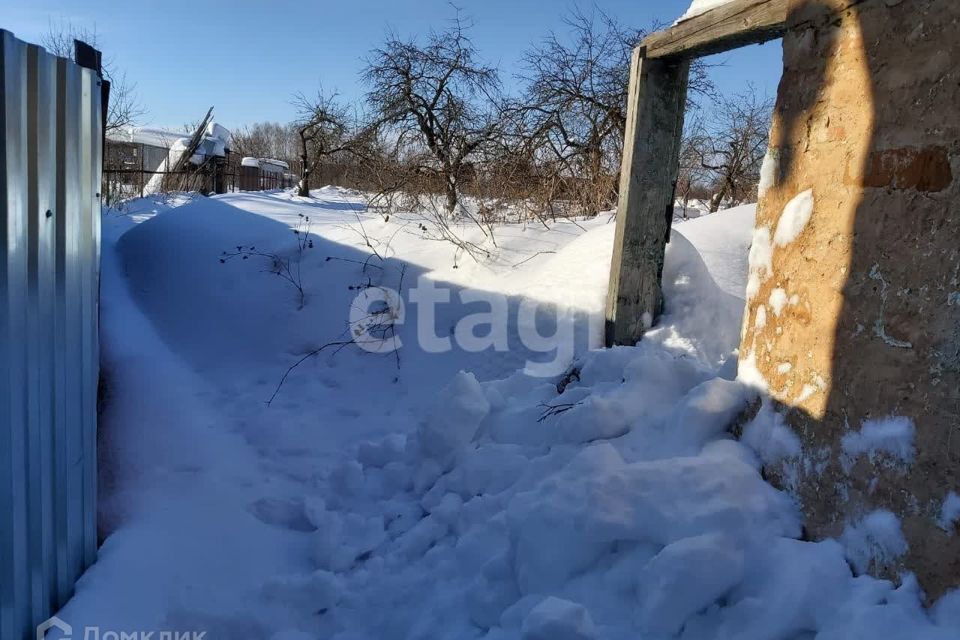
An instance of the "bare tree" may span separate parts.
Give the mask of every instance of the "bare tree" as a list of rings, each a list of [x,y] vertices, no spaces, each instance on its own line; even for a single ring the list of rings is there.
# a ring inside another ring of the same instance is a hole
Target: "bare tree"
[[[302,174],[298,187],[300,196],[309,196],[311,174],[328,158],[350,150],[352,145],[349,121],[349,109],[338,102],[336,94],[325,94],[321,89],[313,98],[299,93],[295,98],[294,103],[298,112],[298,118],[293,125],[298,138]]]
[[[705,134],[695,148],[703,168],[713,172],[715,185],[710,207],[710,212],[716,212],[726,200],[735,206],[744,202],[756,193],[760,168],[767,148],[773,105],[769,98],[758,96],[756,89],[751,85],[743,92],[721,99],[705,127]]]
[[[247,156],[261,158],[270,158],[283,160],[289,162],[295,159],[298,154],[298,143],[299,137],[293,126],[272,122],[260,122],[231,131],[231,150],[242,157]]]
[[[471,161],[483,146],[500,135],[499,98],[500,82],[496,69],[480,62],[475,47],[466,35],[463,23],[457,16],[450,28],[442,32],[431,32],[424,44],[402,40],[395,34],[390,34],[385,45],[371,53],[364,77],[369,87],[368,100],[374,109],[378,124],[391,128],[391,133],[417,175],[425,175],[440,183],[445,199],[445,210],[448,217],[456,216],[461,197],[461,184],[471,171]]]
[[[596,8],[590,14],[577,9],[564,19],[570,33],[562,37],[554,33],[524,55],[524,79],[528,84],[521,108],[525,113],[527,134],[536,146],[542,163],[559,182],[577,176],[581,181],[580,203],[587,214],[615,206],[619,171],[627,113],[627,95],[632,51],[646,34],[644,30],[627,28]],[[715,92],[707,73],[707,66],[701,61],[695,61],[691,68],[688,96],[692,102]]]
[[[682,214],[685,218],[692,198],[707,199],[713,194],[710,189],[711,171],[702,165],[704,155],[703,151],[709,143],[708,137],[700,110],[696,109],[688,112],[683,131],[679,156],[679,164],[675,196],[681,204]]]
[[[104,77],[110,81],[110,90],[106,128],[108,135],[111,131],[135,125],[146,114],[146,110],[140,102],[136,94],[136,84],[128,80],[125,73],[118,69],[111,58],[105,57],[102,63]],[[74,41],[79,40],[99,49],[97,33],[66,21],[54,22],[50,21],[47,33],[41,39],[42,46],[54,55],[74,60],[75,50]]]

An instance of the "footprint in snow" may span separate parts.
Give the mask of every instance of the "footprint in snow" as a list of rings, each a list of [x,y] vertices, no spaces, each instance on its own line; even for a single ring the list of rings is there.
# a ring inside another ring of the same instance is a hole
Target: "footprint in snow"
[[[247,508],[249,512],[262,522],[269,525],[284,529],[303,532],[311,532],[317,529],[305,516],[302,504],[296,501],[277,498],[262,498],[250,504]]]

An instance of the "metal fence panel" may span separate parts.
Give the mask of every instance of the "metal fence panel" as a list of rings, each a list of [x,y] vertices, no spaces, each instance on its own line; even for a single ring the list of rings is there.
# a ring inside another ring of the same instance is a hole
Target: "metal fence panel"
[[[0,373],[0,639],[31,638],[35,628],[71,596],[75,580],[95,558],[97,542],[96,521],[96,406],[99,358],[98,329],[100,214],[99,194],[102,160],[101,82],[96,73],[15,39],[11,33],[0,30],[0,86],[2,93],[0,128],[4,148],[0,156]]]
[[[55,162],[55,110],[47,98],[56,94],[56,66],[51,56],[38,47],[30,46],[27,50],[28,79],[27,94],[27,111],[28,253],[28,351],[29,397],[28,426],[30,475],[28,479],[28,530],[40,533],[30,536],[31,614],[34,619],[42,616],[51,602],[51,594],[55,585],[53,499],[52,484],[55,478],[52,467],[54,366],[53,355],[54,251],[55,227],[45,213],[55,208],[55,178],[47,169]]]
[[[96,449],[97,403],[99,380],[99,276],[100,254],[100,189],[102,174],[103,133],[101,129],[101,80],[85,68],[82,73],[81,128],[82,137],[81,154],[81,257],[82,297],[82,403],[83,416],[82,431],[82,461],[81,465],[83,496],[83,563],[87,567],[95,561],[97,546],[96,487]]]
[[[26,445],[25,440],[26,414],[26,316],[25,311],[26,277],[26,227],[25,170],[26,129],[23,125],[26,114],[26,78],[25,49],[2,32],[3,137],[4,141],[0,171],[1,210],[4,254],[1,261],[0,291],[0,409],[4,423],[0,443],[0,554],[0,638],[15,638],[20,634],[29,615],[29,588],[26,558],[27,523],[26,518]]]

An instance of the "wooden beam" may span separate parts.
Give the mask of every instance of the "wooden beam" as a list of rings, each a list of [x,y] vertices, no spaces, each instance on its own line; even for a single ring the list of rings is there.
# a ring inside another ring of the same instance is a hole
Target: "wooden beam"
[[[625,134],[615,241],[606,308],[606,342],[608,346],[636,344],[662,310],[661,280],[665,247],[670,232],[689,69],[689,60],[653,60],[644,57],[642,47],[633,53],[628,99],[628,116]]]
[[[759,44],[782,36],[785,31],[789,0],[733,0],[733,1],[682,22],[668,29],[651,34],[641,42],[641,46],[646,48],[646,58],[660,58],[680,56],[691,58],[713,54],[752,44]]]

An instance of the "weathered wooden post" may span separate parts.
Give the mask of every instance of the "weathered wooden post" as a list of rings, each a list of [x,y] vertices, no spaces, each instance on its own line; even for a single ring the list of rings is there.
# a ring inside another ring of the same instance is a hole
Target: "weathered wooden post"
[[[635,344],[661,311],[662,305],[661,279],[666,242],[669,238],[690,60],[751,44],[761,43],[782,35],[785,25],[788,0],[732,0],[705,13],[648,36],[634,52],[631,71],[615,243],[606,311],[606,344]]]
[[[646,48],[641,46],[633,52],[628,98],[628,114],[625,134],[615,241],[606,309],[606,346],[635,344],[662,309],[661,279],[665,247],[669,236],[678,166],[689,65],[686,59],[650,59],[645,56]]]

